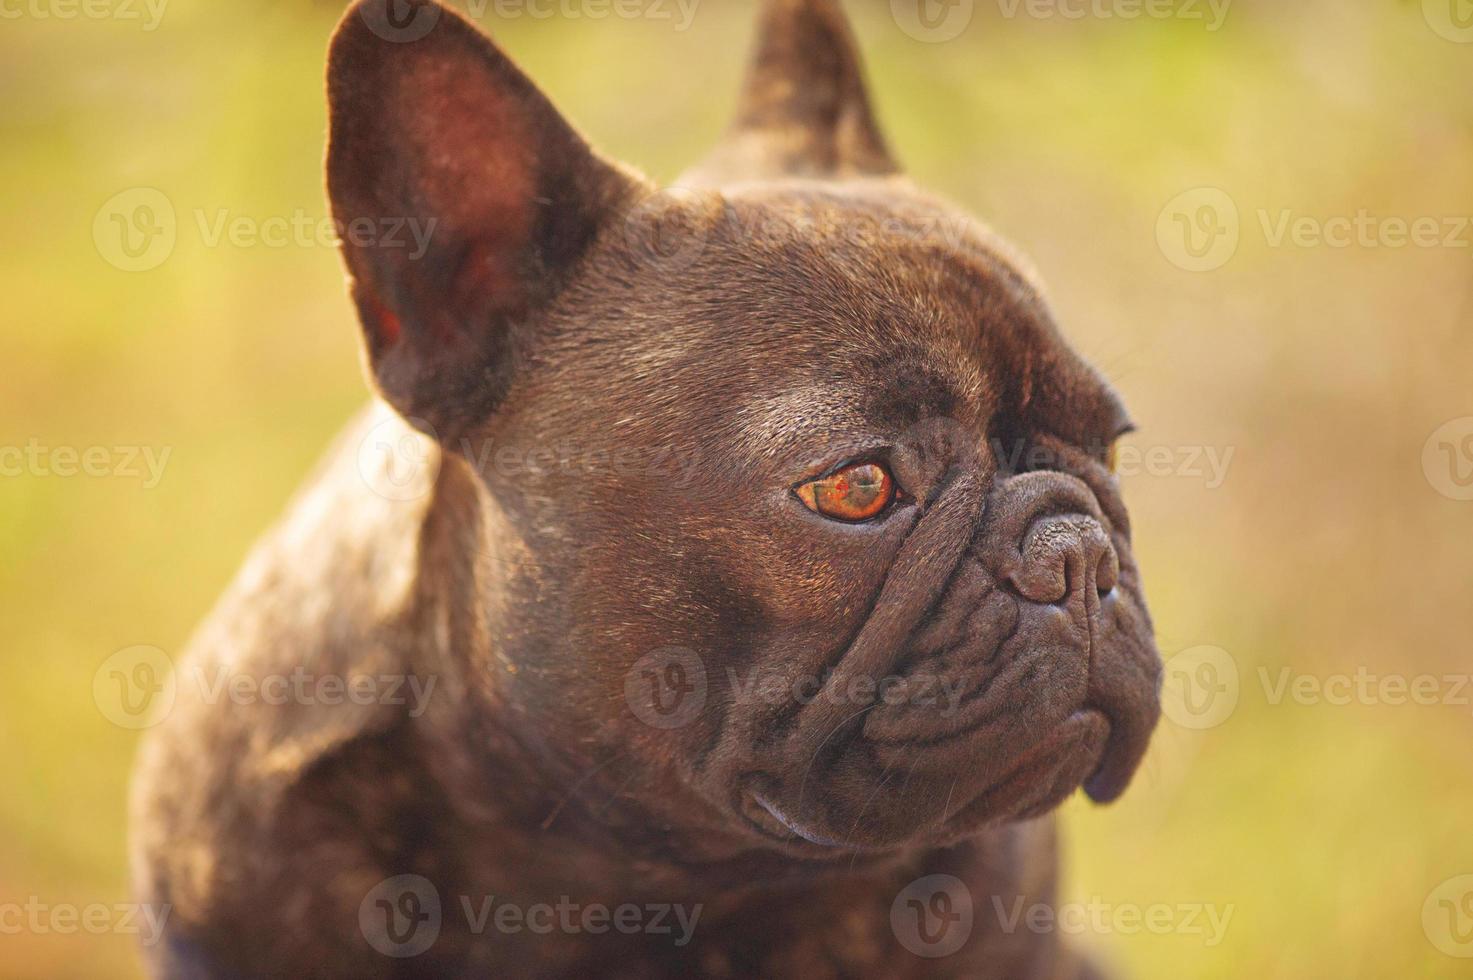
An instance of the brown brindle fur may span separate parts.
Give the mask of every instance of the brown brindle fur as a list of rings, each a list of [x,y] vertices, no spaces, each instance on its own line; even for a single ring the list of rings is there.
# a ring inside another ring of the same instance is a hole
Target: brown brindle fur
[[[373,31],[374,0],[346,15],[329,55],[329,190],[336,217],[434,217],[433,242],[421,260],[370,242],[343,246],[375,384],[383,398],[356,420],[197,634],[182,670],[237,674],[404,675],[436,683],[420,716],[400,705],[213,703],[187,682],[168,721],[147,740],[136,782],[133,849],[139,897],[173,909],[152,967],[165,976],[856,976],[1076,977],[1090,972],[1053,934],[1004,929],[995,908],[1053,900],[1056,861],[1051,809],[1081,784],[1099,801],[1122,793],[1156,723],[1159,670],[1119,492],[1103,454],[1128,423],[1114,393],[1059,337],[1035,279],[993,234],[901,177],[871,115],[849,30],[833,0],[770,0],[736,124],[715,153],[670,191],[596,155],[501,52],[448,10],[421,39],[389,41]],[[701,904],[689,946],[655,935],[471,931],[458,900]],[[891,903],[911,880],[939,872],[963,879],[974,901],[975,928],[957,953],[920,958],[892,930]],[[438,941],[411,959],[376,952],[360,928],[360,905],[381,880],[409,873],[432,881],[445,907]],[[827,522],[797,501],[794,485],[859,457],[883,460],[906,493],[889,512],[863,525]],[[692,652],[707,671],[704,709],[680,728],[643,723],[625,681],[645,655],[671,647]],[[946,678],[964,692],[957,718],[918,703],[742,698],[733,677],[812,682],[835,695],[857,680]],[[435,479],[427,494],[403,502],[377,495],[359,447],[373,441],[421,445]],[[546,451],[565,446],[612,464],[549,464]]]

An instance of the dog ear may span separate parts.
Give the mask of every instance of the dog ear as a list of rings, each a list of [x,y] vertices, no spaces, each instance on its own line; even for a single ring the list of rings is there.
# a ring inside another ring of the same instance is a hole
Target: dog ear
[[[438,4],[419,2],[406,19],[403,0],[363,0],[350,8],[332,39],[328,65],[329,130],[327,185],[375,382],[383,395],[400,413],[446,438],[484,419],[495,409],[537,314],[555,297],[600,229],[642,186],[639,179],[598,157],[516,66],[473,26]]]
[[[694,184],[777,176],[838,177],[893,174],[899,171],[871,110],[858,50],[838,0],[766,0],[759,24],[755,47],[733,124],[709,157],[688,175]]]

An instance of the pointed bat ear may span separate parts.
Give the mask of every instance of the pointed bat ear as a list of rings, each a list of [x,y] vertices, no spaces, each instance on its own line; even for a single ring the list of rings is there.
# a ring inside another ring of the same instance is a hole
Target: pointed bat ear
[[[766,0],[758,28],[755,50],[741,94],[737,117],[719,146],[681,182],[714,184],[729,181],[781,176],[838,177],[893,174],[899,171],[871,111],[858,50],[838,0]]]
[[[349,9],[332,40],[328,68],[329,134],[327,165],[328,190],[376,384],[387,400],[406,417],[428,424],[445,439],[486,418],[497,405],[541,310],[556,296],[598,233],[644,186],[638,178],[597,156],[526,76],[480,32],[448,9],[424,2],[409,5],[412,19],[390,17],[403,0],[362,0]]]

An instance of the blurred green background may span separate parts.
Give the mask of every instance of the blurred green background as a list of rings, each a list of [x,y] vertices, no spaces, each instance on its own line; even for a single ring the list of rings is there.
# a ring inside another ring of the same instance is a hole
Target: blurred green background
[[[912,174],[988,219],[1035,259],[1073,341],[1123,392],[1141,427],[1130,443],[1150,457],[1123,475],[1164,656],[1187,652],[1168,671],[1168,714],[1134,790],[1110,809],[1066,807],[1068,898],[1113,909],[1173,907],[1165,935],[1108,916],[1076,938],[1137,977],[1473,976],[1473,919],[1457,907],[1473,873],[1473,688],[1455,684],[1473,670],[1473,508],[1456,477],[1473,456],[1473,230],[1455,226],[1473,207],[1473,10],[1465,0],[1357,3],[1236,0],[1219,23],[1205,4],[1177,3],[1174,17],[1130,16],[1131,0],[952,2],[968,16],[953,38],[921,40],[904,4],[850,2],[884,124]],[[109,653],[139,643],[175,653],[335,430],[364,398],[355,330],[335,249],[314,240],[234,245],[211,237],[219,219],[322,218],[323,52],[339,8],[326,2],[165,3],[157,20],[140,1],[100,0],[87,17],[63,0],[13,0],[0,10],[0,181],[7,207],[0,228],[0,447],[108,448],[109,474],[64,476],[27,464],[0,475],[0,759],[0,904],[125,902],[124,796],[137,733],[113,725],[93,701],[93,675]],[[483,5],[480,20],[604,149],[668,181],[715,139],[731,107],[754,12],[747,3],[701,0],[692,19],[500,16]],[[9,929],[0,917],[0,976],[137,976],[132,936]],[[159,265],[137,272],[107,239],[112,198],[140,187],[160,191],[175,214],[176,243]],[[1340,246],[1275,235],[1285,214],[1317,223],[1364,213],[1383,219],[1436,218],[1438,242],[1400,245],[1390,225]],[[1311,685],[1358,672],[1380,678],[1436,677],[1436,704],[1401,703],[1382,686],[1342,704],[1277,690],[1285,677]],[[1185,920],[1185,905],[1232,914],[1220,941]],[[1186,251],[1182,229],[1226,233],[1204,259]],[[169,454],[157,481],[116,446]]]

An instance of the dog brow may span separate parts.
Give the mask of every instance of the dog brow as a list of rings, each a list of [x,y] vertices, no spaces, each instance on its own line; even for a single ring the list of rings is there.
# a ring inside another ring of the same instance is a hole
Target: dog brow
[[[857,435],[868,428],[861,411],[864,401],[863,393],[848,385],[814,384],[787,389],[743,406],[738,414],[741,430],[757,444],[791,448],[801,441],[806,441],[816,434],[851,432]]]

